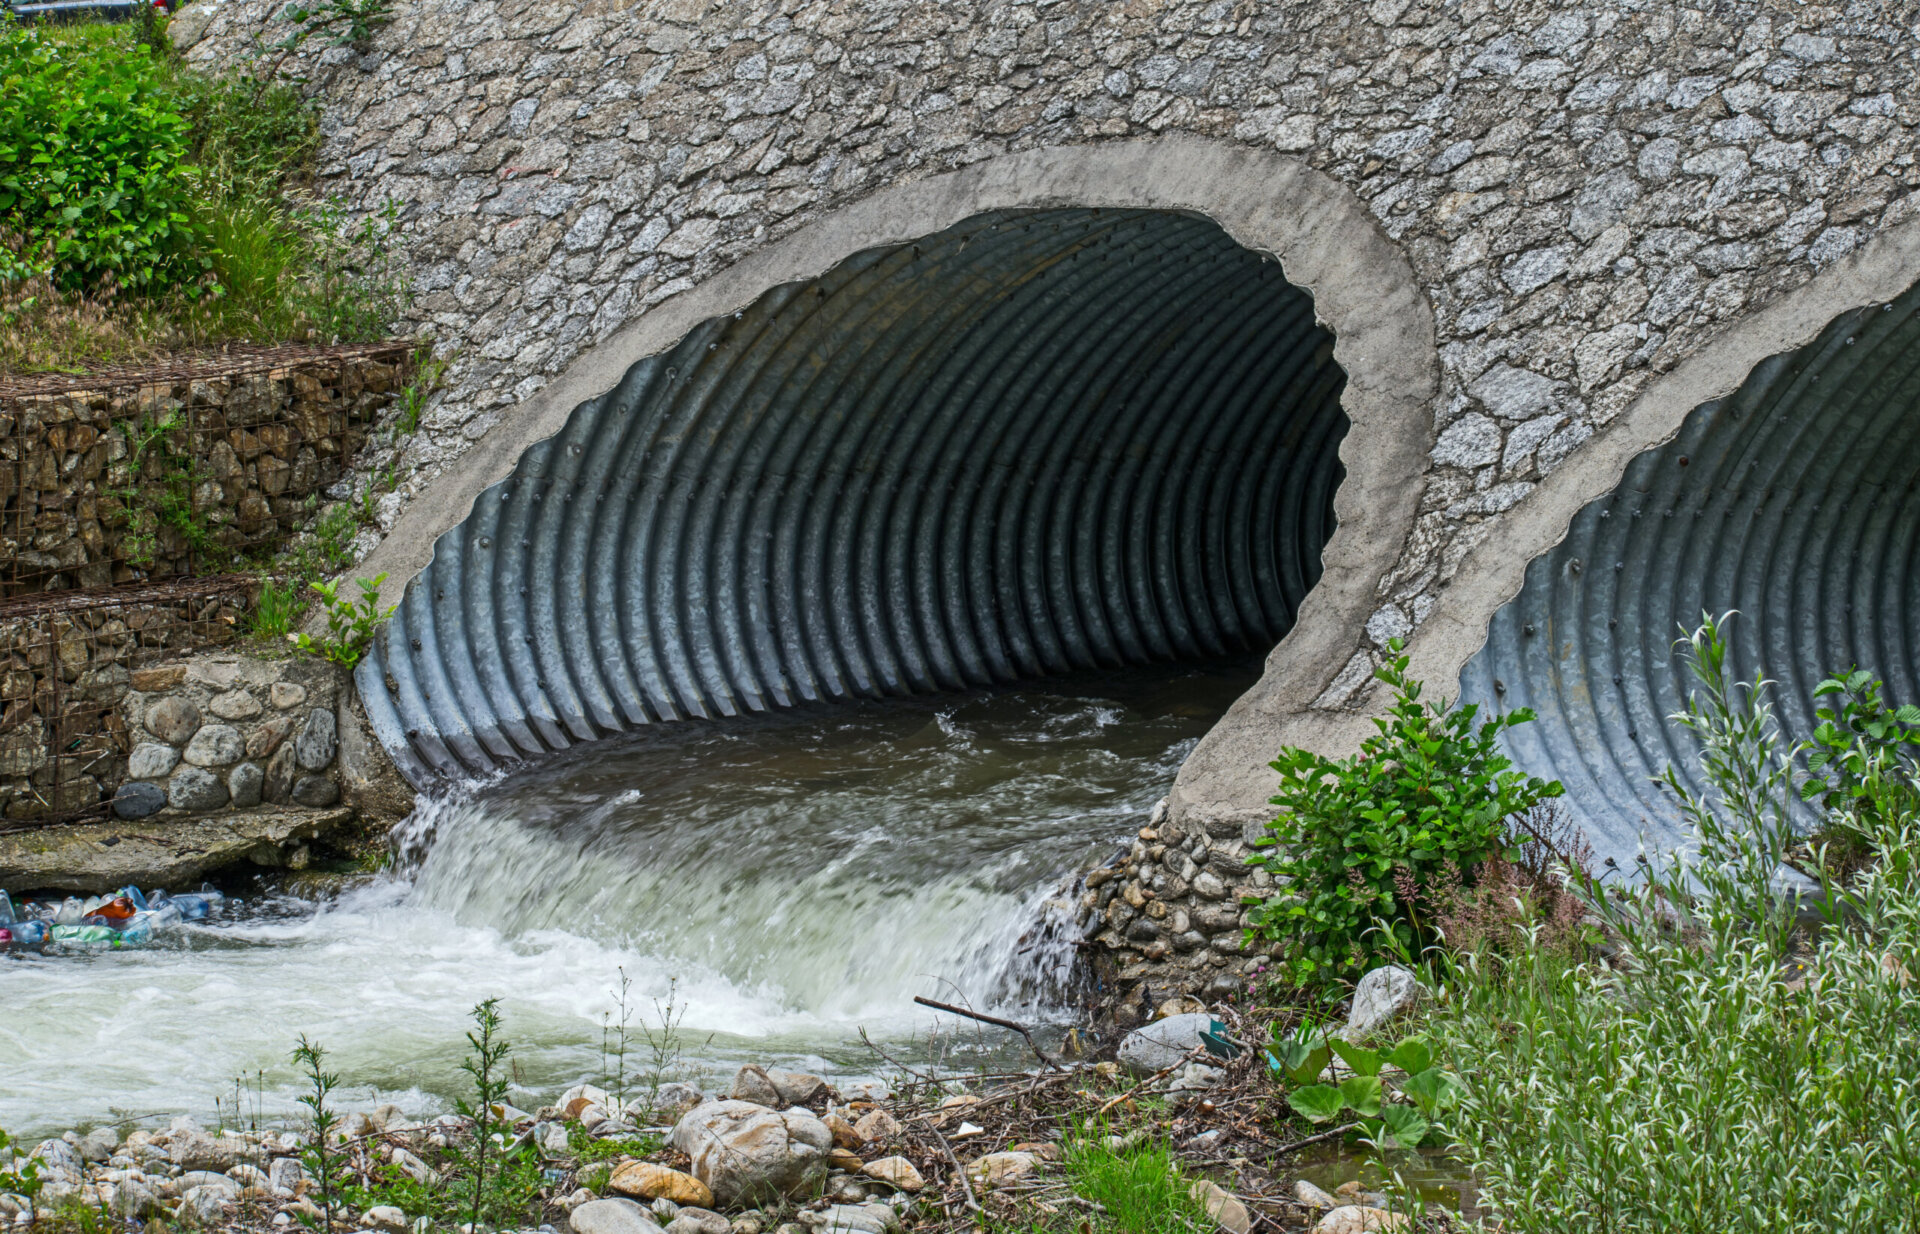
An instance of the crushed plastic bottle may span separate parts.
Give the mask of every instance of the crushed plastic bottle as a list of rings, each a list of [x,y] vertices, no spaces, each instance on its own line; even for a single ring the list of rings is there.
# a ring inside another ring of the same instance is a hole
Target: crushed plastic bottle
[[[118,944],[119,932],[103,925],[75,925],[56,924],[49,935],[52,942],[67,944],[114,946]]]
[[[152,942],[156,931],[185,922],[201,921],[221,911],[227,899],[218,889],[204,883],[198,892],[171,895],[159,888],[144,893],[132,884],[114,893],[83,898],[70,896],[57,903],[27,901],[17,908],[4,890],[0,894],[0,952],[39,949],[48,944],[86,949],[140,947]]]
[[[12,946],[16,949],[41,947],[47,939],[51,928],[47,922],[36,920],[20,920],[5,927],[12,935]]]

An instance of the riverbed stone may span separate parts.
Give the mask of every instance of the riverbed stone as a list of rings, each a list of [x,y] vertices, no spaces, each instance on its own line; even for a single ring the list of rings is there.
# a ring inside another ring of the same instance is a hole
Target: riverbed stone
[[[171,772],[180,759],[179,751],[172,746],[161,742],[141,742],[135,746],[129,757],[128,774],[131,779],[139,780],[163,778]]]
[[[245,721],[259,716],[264,710],[259,700],[243,687],[217,695],[209,701],[208,710],[218,718],[230,721]]]
[[[288,710],[300,706],[307,699],[307,689],[296,682],[274,682],[270,688],[269,696],[272,706],[279,710]]]
[[[237,728],[225,724],[209,724],[200,728],[188,743],[182,756],[186,762],[198,767],[209,768],[227,767],[241,760],[245,753],[245,742]]]
[[[861,1173],[902,1191],[916,1192],[924,1188],[924,1180],[914,1165],[906,1157],[890,1156],[872,1161],[862,1166]]]
[[[728,1094],[731,1099],[768,1107],[778,1107],[786,1104],[781,1099],[778,1091],[765,1069],[757,1065],[749,1064],[738,1069]]]
[[[293,785],[290,796],[294,803],[312,808],[324,808],[335,804],[339,799],[339,790],[332,778],[323,774],[311,774],[299,777]]]
[[[1352,998],[1348,1024],[1343,1034],[1348,1040],[1357,1042],[1373,1034],[1397,1016],[1409,1009],[1418,1001],[1420,990],[1418,979],[1411,971],[1396,965],[1387,965],[1369,971],[1361,979]]]
[[[726,1217],[699,1206],[687,1206],[679,1209],[666,1227],[667,1234],[731,1234],[731,1224]]]
[[[243,1184],[225,1173],[206,1169],[184,1170],[174,1181],[181,1191],[195,1187],[208,1187],[233,1197],[237,1197],[243,1188]]]
[[[113,1184],[114,1191],[109,1208],[117,1215],[124,1219],[137,1221],[162,1214],[163,1210],[161,1202],[150,1187],[141,1179],[129,1177],[121,1179]]]
[[[903,1128],[896,1118],[883,1108],[875,1108],[862,1116],[854,1126],[856,1133],[866,1142],[881,1144],[891,1143],[903,1135]]]
[[[607,1187],[613,1191],[632,1198],[650,1201],[665,1197],[677,1204],[706,1208],[714,1203],[713,1193],[705,1183],[684,1172],[646,1161],[628,1160],[621,1163],[609,1177]]]
[[[108,1125],[93,1129],[79,1139],[78,1144],[74,1146],[79,1156],[85,1161],[98,1163],[109,1160],[120,1143],[120,1137],[116,1128]]]
[[[881,1203],[854,1205],[836,1204],[819,1211],[804,1211],[799,1214],[800,1223],[818,1234],[893,1234],[901,1228],[898,1214],[891,1206]]]
[[[184,1129],[172,1132],[168,1142],[171,1163],[183,1171],[183,1176],[197,1172],[206,1172],[238,1191],[238,1184],[225,1177],[226,1172],[256,1153],[254,1148],[238,1136],[226,1135],[215,1136],[198,1129]],[[208,1180],[196,1179],[192,1182],[183,1182],[182,1187],[194,1185]]]
[[[280,1157],[273,1159],[268,1168],[269,1185],[277,1191],[292,1193],[307,1176],[304,1166],[297,1157]]]
[[[1035,1154],[1028,1152],[1003,1151],[986,1155],[966,1165],[967,1176],[977,1186],[990,1188],[1025,1177],[1033,1171],[1036,1159]]]
[[[386,1205],[378,1205],[365,1210],[359,1222],[363,1228],[385,1231],[389,1234],[401,1234],[408,1229],[410,1224],[405,1212],[396,1206]]]
[[[147,708],[143,723],[147,730],[162,741],[176,746],[185,745],[195,734],[202,722],[201,712],[191,701],[180,697],[167,697]]]
[[[227,787],[218,776],[205,768],[188,765],[177,770],[168,782],[168,802],[173,808],[196,813],[218,809],[227,804],[229,797]]]
[[[214,1187],[198,1186],[184,1190],[175,1213],[176,1221],[187,1227],[211,1230],[225,1225],[234,1207],[232,1201],[235,1196]]]
[[[1389,1231],[1409,1228],[1409,1222],[1405,1215],[1366,1205],[1344,1205],[1327,1212],[1313,1227],[1313,1234],[1368,1234],[1375,1231]]]
[[[123,820],[134,820],[149,817],[168,805],[168,792],[157,784],[140,781],[127,781],[116,790],[112,803],[115,816]]]
[[[1167,1017],[1135,1030],[1124,1037],[1118,1052],[1119,1062],[1137,1075],[1149,1075],[1176,1065],[1195,1050],[1204,1047],[1200,1034],[1211,1030],[1212,1017],[1204,1013],[1189,1013]]]
[[[646,1210],[632,1200],[616,1198],[587,1201],[573,1208],[569,1216],[569,1225],[574,1234],[662,1234],[662,1228]]]
[[[817,1187],[826,1174],[826,1157],[832,1143],[831,1134],[819,1119],[802,1110],[777,1111],[753,1103],[735,1100],[709,1101],[687,1113],[676,1125],[672,1139],[673,1147],[689,1156],[691,1173],[710,1188],[719,1204],[730,1207],[800,1195]]]
[[[321,771],[333,760],[337,745],[337,724],[332,711],[316,708],[311,710],[294,744],[297,761],[302,768],[308,771]]]

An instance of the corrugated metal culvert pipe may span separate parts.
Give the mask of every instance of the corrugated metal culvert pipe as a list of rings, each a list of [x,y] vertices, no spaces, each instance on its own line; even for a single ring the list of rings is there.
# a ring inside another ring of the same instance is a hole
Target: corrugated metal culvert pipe
[[[1273,646],[1318,577],[1339,480],[1343,377],[1307,295],[1207,219],[1165,212],[1063,209],[984,215],[912,244],[861,253],[814,281],[775,287],[744,311],[701,325],[671,351],[636,363],[616,389],[576,409],[561,434],[528,450],[510,477],[482,494],[466,522],[443,536],[359,672],[371,721],[411,779],[472,774],[644,724],[828,700],[949,690],[1106,666],[1223,657]]]
[[[1691,681],[1673,643],[1706,612],[1739,611],[1728,632],[1741,676],[1763,668],[1778,684],[1774,699],[1789,735],[1812,733],[1813,687],[1828,673],[1859,665],[1883,677],[1900,703],[1920,695],[1920,288],[1894,303],[1865,307],[1840,318],[1809,346],[1762,363],[1732,396],[1697,407],[1674,440],[1635,459],[1615,491],[1580,510],[1562,544],[1530,565],[1522,592],[1495,615],[1486,646],[1463,671],[1462,696],[1508,708],[1531,706],[1540,719],[1513,731],[1510,750],[1528,772],[1560,779],[1597,856],[1630,868],[1644,834],[1650,848],[1669,848],[1685,839],[1675,811],[1651,779],[1669,764],[1692,778],[1698,747],[1666,718],[1682,708]]]

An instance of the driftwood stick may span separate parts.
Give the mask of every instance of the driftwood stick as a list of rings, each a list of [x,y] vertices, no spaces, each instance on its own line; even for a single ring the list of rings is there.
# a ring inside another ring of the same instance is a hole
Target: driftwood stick
[[[1028,1028],[1013,1021],[929,999],[922,996],[914,996],[913,1001],[917,1004],[1017,1032],[1025,1039],[1030,1048],[1045,1065],[1056,1071],[1066,1070],[1044,1053],[1035,1042]]]
[[[1360,1123],[1350,1123],[1305,1138],[1284,1146],[1264,1156],[1262,1160],[1271,1161],[1290,1154],[1300,1149],[1341,1136],[1360,1127]]]
[[[946,1138],[931,1118],[923,1114],[921,1119],[936,1138],[959,1179],[965,1195],[967,1207],[974,1212],[984,1215],[984,1211],[977,1201],[969,1179]]]

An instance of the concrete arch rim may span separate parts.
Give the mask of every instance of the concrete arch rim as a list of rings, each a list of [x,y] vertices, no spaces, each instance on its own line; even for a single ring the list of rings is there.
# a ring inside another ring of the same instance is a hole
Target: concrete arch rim
[[[1734,393],[1762,361],[1810,344],[1837,319],[1851,310],[1890,302],[1920,282],[1920,223],[1919,219],[1887,230],[1779,299],[1736,322],[1646,388],[1613,422],[1598,432],[1497,524],[1494,531],[1464,556],[1453,580],[1407,646],[1411,674],[1440,696],[1457,698],[1462,670],[1485,643],[1494,614],[1521,592],[1529,565],[1562,543],[1578,511],[1615,490],[1633,459],[1672,440],[1696,407]],[[1377,714],[1389,697],[1382,686],[1361,699],[1356,713],[1329,726],[1340,734],[1325,743],[1347,749],[1357,747],[1365,715]]]
[[[1300,607],[1294,626],[1267,657],[1264,674],[1187,760],[1176,799],[1209,815],[1246,805],[1244,772],[1221,779],[1219,754],[1275,740],[1312,744],[1326,714],[1308,708],[1350,657],[1373,610],[1380,581],[1401,557],[1424,491],[1440,372],[1432,308],[1404,253],[1353,191],[1290,156],[1210,139],[1172,137],[1041,148],[993,157],[962,169],[886,187],[835,209],[647,310],[577,357],[545,387],[506,413],[418,496],[355,573],[388,576],[383,590],[394,599],[429,562],[437,538],[466,519],[479,494],[508,475],[527,448],[558,433],[576,407],[612,389],[635,362],[670,349],[698,324],[745,307],[774,286],[815,278],[861,251],[913,241],[988,211],[1058,207],[1154,209],[1195,213],[1213,220],[1243,247],[1277,258],[1288,282],[1308,292],[1347,380],[1341,403],[1351,425],[1339,452],[1346,475],[1335,496],[1336,530],[1322,553],[1322,576]]]

